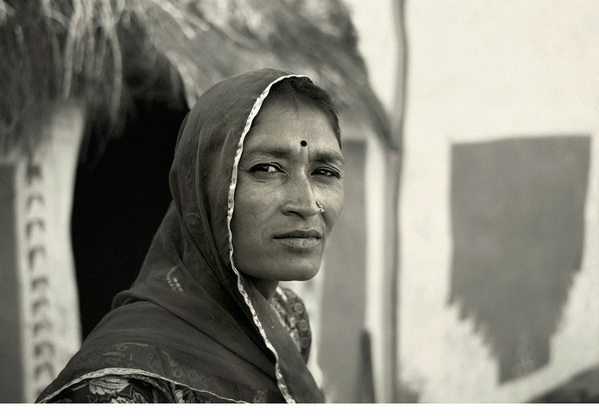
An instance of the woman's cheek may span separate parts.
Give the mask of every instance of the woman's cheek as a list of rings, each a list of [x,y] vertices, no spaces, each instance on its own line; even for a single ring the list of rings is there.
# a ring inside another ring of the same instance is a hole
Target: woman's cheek
[[[344,193],[342,187],[337,187],[334,191],[329,193],[326,198],[323,198],[323,200],[328,202],[323,202],[325,210],[325,219],[327,223],[328,232],[330,232],[334,226],[337,222],[341,215],[344,207]]]

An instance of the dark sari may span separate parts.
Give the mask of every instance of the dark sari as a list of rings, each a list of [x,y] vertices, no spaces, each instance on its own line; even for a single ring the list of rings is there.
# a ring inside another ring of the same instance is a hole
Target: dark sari
[[[306,366],[300,350],[290,335],[290,328],[281,311],[299,309],[283,300],[286,293],[279,290],[273,301],[269,301],[235,268],[230,223],[235,207],[234,199],[238,165],[249,129],[272,85],[285,78],[297,76],[280,70],[264,69],[229,78],[205,92],[187,116],[180,130],[174,159],[169,178],[173,200],[155,236],[138,277],[130,289],[117,295],[112,310],[86,339],[82,347],[56,379],[39,397],[37,401],[52,401],[63,397],[65,391],[90,380],[135,380],[159,388],[168,386],[205,401],[322,402],[323,397]]]

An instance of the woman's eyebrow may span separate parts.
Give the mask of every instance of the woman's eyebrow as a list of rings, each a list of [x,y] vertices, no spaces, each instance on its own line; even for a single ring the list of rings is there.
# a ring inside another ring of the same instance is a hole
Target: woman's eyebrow
[[[247,149],[243,152],[250,156],[258,155],[259,156],[268,156],[278,158],[289,158],[292,152],[291,149],[281,147],[281,148],[274,147],[270,145],[265,146],[260,146]]]
[[[287,159],[291,158],[294,150],[286,147],[274,147],[271,145],[266,145],[264,146],[259,146],[252,148],[246,150],[245,154],[248,156],[265,156],[282,159]],[[312,151],[313,160],[319,163],[324,163],[337,164],[343,166],[345,164],[343,156],[340,152],[322,150]]]
[[[345,164],[344,159],[341,153],[329,151],[317,151],[314,155],[314,160],[319,163],[330,164],[334,164],[342,166],[346,165]]]

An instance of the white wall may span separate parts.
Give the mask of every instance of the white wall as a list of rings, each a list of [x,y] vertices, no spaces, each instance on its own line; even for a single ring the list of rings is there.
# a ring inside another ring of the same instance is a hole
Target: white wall
[[[431,1],[407,1],[406,20],[409,46],[404,165],[401,206],[400,335],[401,378],[403,383],[420,394],[420,400],[426,402],[523,402],[561,383],[577,372],[599,362],[599,194],[599,76],[599,4],[589,0],[562,2],[554,0],[487,0]],[[585,242],[581,271],[575,275],[558,330],[553,334],[550,344],[551,355],[549,364],[525,377],[499,385],[496,362],[471,321],[459,319],[455,303],[448,307],[452,245],[450,217],[450,158],[452,144],[500,139],[506,137],[532,137],[562,135],[589,135],[592,140],[585,220]]]

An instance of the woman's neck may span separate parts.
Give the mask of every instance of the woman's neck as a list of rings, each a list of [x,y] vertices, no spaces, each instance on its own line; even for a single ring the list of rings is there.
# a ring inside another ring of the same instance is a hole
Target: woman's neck
[[[269,280],[256,278],[248,276],[249,279],[260,293],[269,301],[274,295],[278,286],[279,282],[275,280]]]

